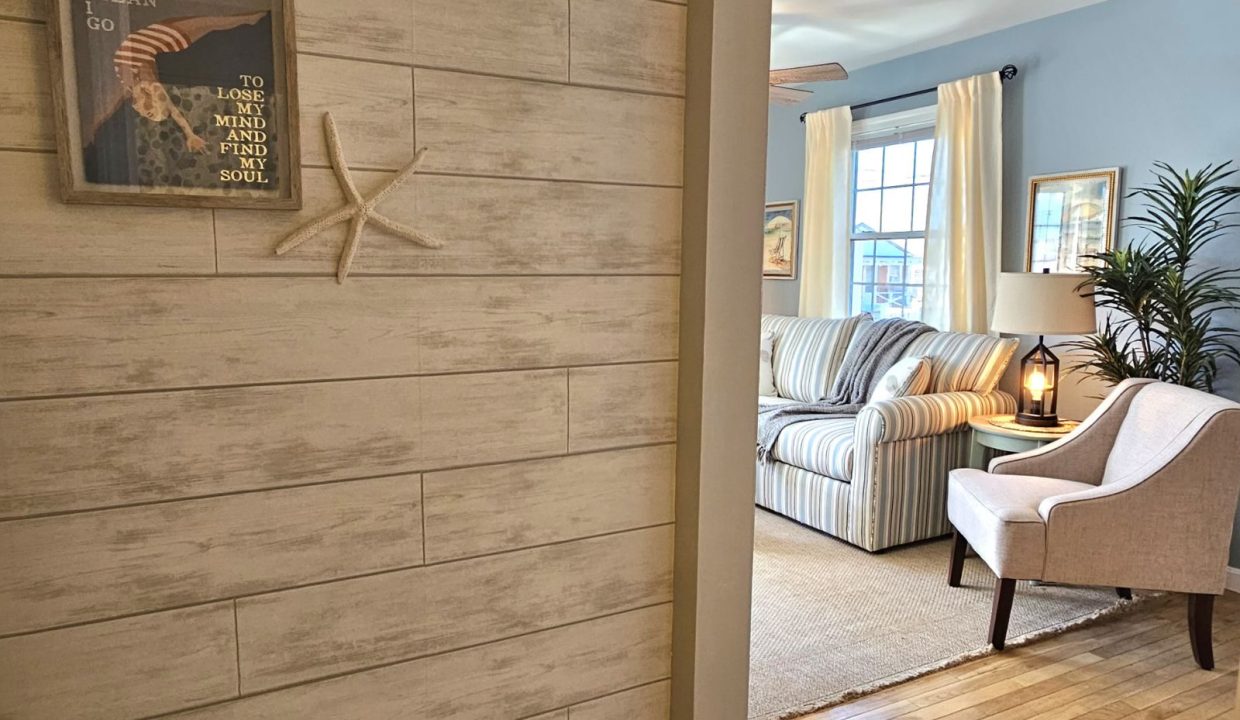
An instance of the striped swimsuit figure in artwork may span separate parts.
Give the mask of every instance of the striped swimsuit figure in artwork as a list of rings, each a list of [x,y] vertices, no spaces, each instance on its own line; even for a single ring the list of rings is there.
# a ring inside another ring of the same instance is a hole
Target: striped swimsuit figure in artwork
[[[125,83],[127,74],[131,74],[134,81],[141,79],[154,79],[157,75],[155,68],[155,59],[158,54],[165,52],[178,52],[187,48],[191,42],[177,29],[159,23],[155,23],[132,33],[125,38],[113,56],[114,67],[119,78]]]

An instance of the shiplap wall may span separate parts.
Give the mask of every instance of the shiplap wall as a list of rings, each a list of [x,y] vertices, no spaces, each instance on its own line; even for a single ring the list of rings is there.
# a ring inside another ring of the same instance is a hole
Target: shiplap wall
[[[683,115],[685,5],[657,0],[297,0],[306,207],[300,212],[65,206],[57,200],[43,2],[0,0],[0,597],[0,718],[323,718],[662,720],[668,713]],[[362,187],[379,184],[426,144],[426,171],[385,202],[384,212],[447,239],[446,248],[433,252],[369,229],[346,284],[332,281],[343,226],[278,259],[271,248],[291,228],[342,200],[327,163],[320,116],[331,110]]]

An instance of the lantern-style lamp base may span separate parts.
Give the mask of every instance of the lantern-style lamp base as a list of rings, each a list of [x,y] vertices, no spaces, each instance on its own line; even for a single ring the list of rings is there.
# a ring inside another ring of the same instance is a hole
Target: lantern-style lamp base
[[[1044,343],[1044,337],[1039,335],[1039,342],[1028,354],[1021,359],[1021,386],[1018,401],[1018,411],[1015,418],[1016,423],[1033,427],[1054,427],[1060,424],[1057,414],[1057,394],[1059,375],[1059,360]]]

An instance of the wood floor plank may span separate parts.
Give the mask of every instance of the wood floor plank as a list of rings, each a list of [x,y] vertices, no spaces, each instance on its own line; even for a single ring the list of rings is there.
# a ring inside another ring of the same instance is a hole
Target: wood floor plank
[[[379,210],[444,241],[443,248],[425,249],[368,224],[349,277],[379,273],[460,274],[676,274],[680,270],[681,189],[465,177],[419,174],[396,190]],[[344,224],[327,230],[283,257],[272,251],[281,238],[320,214],[340,206],[343,201],[338,181],[329,169],[303,169],[303,210],[295,211],[217,210],[220,272],[334,275],[347,230]],[[354,176],[362,193],[375,189],[393,173],[360,171]]]
[[[417,476],[398,477],[246,494],[0,523],[0,633],[11,633],[180,606],[421,563],[420,489]]]
[[[12,517],[217,494],[548,456],[565,452],[567,428],[567,382],[564,370],[538,371],[267,386],[0,403],[0,455],[6,458],[6,474],[0,478],[0,517]]]
[[[335,0],[299,0],[296,4],[297,42],[299,50],[358,59],[408,64],[413,54],[413,8],[408,0],[368,0],[364,3],[342,3]]]
[[[418,143],[430,148],[422,167],[427,172],[677,186],[682,182],[683,122],[683,99],[422,69],[415,70]]]
[[[55,154],[0,151],[0,195],[5,198],[4,231],[0,233],[0,270],[5,274],[81,274],[96,275],[119,274],[140,275],[165,273],[206,274],[215,272],[213,229],[211,211],[203,209],[62,204]]]
[[[1128,720],[1167,720],[1174,717],[1183,720],[1194,718],[1202,720],[1215,714],[1213,705],[1203,709],[1202,704],[1207,704],[1221,695],[1231,702],[1234,697],[1236,682],[1236,674],[1234,673],[1216,674],[1208,681],[1128,716]]]
[[[670,668],[671,608],[664,605],[532,634],[513,639],[267,693],[174,716],[184,720],[252,720],[295,717],[301,720],[337,720],[348,717],[399,718],[434,718],[438,720],[492,720],[498,717],[525,717],[576,704],[629,687],[657,681],[668,676]]]
[[[342,286],[317,278],[79,279],[9,280],[0,285],[0,397],[48,395],[531,368],[676,358],[678,336],[678,279],[669,277],[558,277],[554,278],[427,278],[414,283],[402,278],[353,278]]]
[[[1236,680],[1232,672],[1240,661],[1240,596],[1229,592],[1216,604],[1215,647],[1217,664],[1222,673],[1198,670],[1185,636],[1183,598],[1175,595],[1148,600],[1133,612],[1050,639],[951,668],[809,716],[805,720],[936,717],[953,719],[988,718],[995,720],[1100,720],[1125,717],[1163,718],[1182,713],[1201,718],[1228,712],[1219,697],[1224,685],[1234,694]],[[1185,696],[1197,701],[1186,707]]]
[[[237,695],[234,615],[232,602],[214,604],[46,632],[0,639],[0,714],[7,720],[64,720],[145,717],[203,703],[224,700]]]
[[[671,696],[671,681],[663,681],[619,693],[571,707],[569,713],[571,720],[665,720],[669,717]]]
[[[298,56],[298,69],[302,163],[328,167],[329,162],[322,118],[329,111],[335,120],[346,159],[350,167],[399,170],[412,160],[414,153],[412,77],[410,68],[302,54]]]
[[[571,82],[681,95],[684,91],[686,8],[645,0],[572,0],[572,49]]]
[[[569,372],[570,420],[569,446],[571,451],[578,452],[650,443],[669,442],[676,438],[677,363],[651,363],[590,368],[571,368]]]
[[[0,20],[0,148],[50,150],[55,148],[54,128],[46,40],[46,29],[44,25]],[[17,13],[26,15],[28,8],[14,7]]]
[[[569,23],[568,0],[412,0],[416,20],[414,61],[416,65],[548,80],[567,81],[569,73]]]
[[[247,693],[415,657],[488,642],[671,600],[672,528],[662,527],[273,593],[238,600],[242,692]]]
[[[427,562],[437,562],[670,522],[674,519],[675,447],[668,445],[428,473],[424,477],[424,501]]]

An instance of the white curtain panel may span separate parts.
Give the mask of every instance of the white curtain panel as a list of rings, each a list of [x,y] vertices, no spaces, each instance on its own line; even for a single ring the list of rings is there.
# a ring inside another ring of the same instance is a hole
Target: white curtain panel
[[[844,106],[810,113],[805,118],[806,147],[803,209],[799,314],[803,317],[842,317],[848,314],[848,232],[852,118],[851,108]]]
[[[998,73],[989,73],[939,85],[925,258],[924,321],[941,330],[987,333],[1000,263],[1002,208],[1002,87]]]

